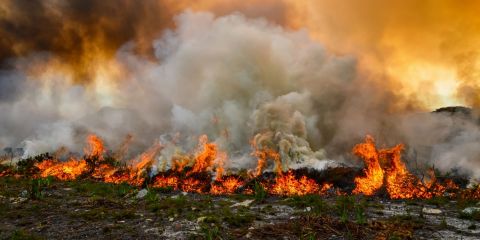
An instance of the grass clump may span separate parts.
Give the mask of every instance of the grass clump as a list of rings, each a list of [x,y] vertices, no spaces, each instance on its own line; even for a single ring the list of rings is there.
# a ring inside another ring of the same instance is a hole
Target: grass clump
[[[417,217],[413,215],[409,214],[403,214],[399,215],[396,215],[389,218],[388,217],[388,221],[398,225],[406,225],[410,226],[414,228],[419,228],[425,224],[425,219],[423,218]]]
[[[438,196],[427,199],[425,201],[426,204],[433,205],[439,207],[446,205],[449,201],[449,199],[443,196]]]
[[[119,184],[106,183],[86,181],[81,181],[78,180],[74,181],[68,182],[68,185],[73,188],[79,193],[91,196],[108,197],[114,198],[117,197],[124,197],[128,194],[134,191],[135,188],[125,183]]]
[[[236,212],[232,212],[228,207],[224,208],[221,214],[222,214],[222,220],[228,224],[233,227],[242,227],[248,225],[250,225],[256,218],[257,217],[253,214],[248,212],[248,211],[240,209]]]
[[[18,230],[14,231],[10,238],[12,240],[40,240],[44,238],[42,238],[37,236],[29,233],[23,230]]]
[[[261,203],[259,202],[264,202],[265,199],[267,195],[267,193],[265,189],[259,182],[255,182],[254,189],[254,197],[255,201]]]
[[[480,221],[480,210],[475,209],[469,212],[465,211],[464,210],[459,212],[459,218],[464,219],[471,220]]]
[[[288,205],[294,207],[301,208],[305,208],[309,207],[311,208],[310,212],[314,214],[323,214],[331,208],[319,195],[306,195],[304,196],[295,196],[289,199],[288,200]]]
[[[149,201],[148,206],[149,209],[154,212],[158,214],[170,216],[177,215],[184,213],[184,211],[192,208],[196,203],[192,201],[188,201],[188,199],[184,196],[181,195],[174,198],[171,198],[173,197],[163,199],[156,201]]]
[[[221,239],[220,238],[220,229],[216,226],[211,226],[206,224],[202,224],[201,227],[201,231],[204,238],[204,239],[209,240]]]
[[[46,177],[48,178],[44,178],[32,179],[30,182],[30,189],[29,194],[31,199],[39,199],[43,197],[43,191],[48,188],[53,180],[53,178],[51,177]]]
[[[339,196],[336,200],[335,207],[338,214],[340,218],[340,222],[345,223],[349,220],[353,218],[357,224],[367,224],[367,217],[366,213],[367,203],[365,199],[356,199],[355,196]]]

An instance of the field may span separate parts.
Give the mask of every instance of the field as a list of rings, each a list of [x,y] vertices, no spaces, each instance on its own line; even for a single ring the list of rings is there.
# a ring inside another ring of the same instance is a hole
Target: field
[[[480,231],[477,227],[480,216],[477,211],[466,213],[463,209],[477,205],[477,201],[457,201],[439,197],[426,200],[392,200],[376,197],[367,198],[359,196],[325,196],[311,195],[292,197],[269,196],[261,187],[255,188],[255,192],[249,195],[239,194],[220,196],[201,194],[185,193],[168,188],[142,189],[123,184],[110,184],[88,180],[58,181],[52,178],[32,179],[21,177],[0,177],[0,239],[201,239],[476,239],[480,238]]]

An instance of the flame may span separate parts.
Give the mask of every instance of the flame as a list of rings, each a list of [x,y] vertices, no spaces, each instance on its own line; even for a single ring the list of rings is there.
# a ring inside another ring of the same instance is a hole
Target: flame
[[[459,188],[451,180],[443,184],[437,183],[436,178],[432,170],[428,171],[431,176],[429,181],[422,182],[419,178],[409,172],[405,164],[401,158],[401,153],[404,149],[404,145],[400,144],[388,149],[383,149],[377,150],[375,144],[374,140],[371,136],[367,136],[364,143],[359,144],[354,147],[354,153],[364,159],[365,167],[364,172],[366,176],[354,178],[356,186],[352,193],[357,194],[372,195],[385,185],[387,192],[392,199],[430,198],[436,196],[440,196],[446,191]],[[383,169],[380,163],[384,163],[385,167]]]
[[[219,179],[221,178],[224,172],[224,167],[226,160],[228,157],[226,152],[220,151],[215,143],[208,142],[208,138],[205,134],[199,137],[199,143],[197,153],[193,167],[190,173],[206,172],[211,170],[215,167],[216,174],[216,178]],[[175,168],[183,169],[185,165],[186,161],[179,162],[175,160],[174,164]]]
[[[174,176],[157,176],[152,185],[153,187],[160,188],[172,187],[174,190],[178,190],[179,182],[180,182],[178,177]]]
[[[87,168],[87,162],[84,160],[80,160],[72,159],[66,162],[59,162],[52,160],[46,160],[35,165],[41,171],[40,176],[43,177],[54,176],[61,180],[73,180],[81,175],[86,172]]]
[[[191,192],[202,193],[202,188],[204,187],[200,181],[200,180],[191,177],[189,178],[183,180],[181,188],[184,192]]]
[[[273,160],[275,164],[275,168],[274,170],[277,174],[281,174],[282,172],[282,167],[280,154],[275,150],[268,147],[259,148],[261,147],[259,147],[254,139],[253,141],[252,139],[252,146],[254,150],[255,151],[251,154],[259,159],[257,161],[257,166],[255,170],[255,176],[260,176],[267,165],[267,160],[269,159]]]
[[[152,164],[153,161],[155,157],[158,153],[161,150],[162,146],[160,143],[156,143],[145,152],[140,155],[138,163],[136,163],[133,167],[133,169],[139,170],[143,169]]]
[[[192,172],[202,172],[206,171],[210,168],[211,168],[217,155],[217,145],[213,143],[208,143],[208,138],[206,135],[202,135],[199,139],[199,149],[202,149],[195,158],[195,163],[193,167]]]
[[[103,155],[105,151],[104,145],[102,140],[97,136],[93,134],[90,134],[87,138],[87,146],[84,150],[85,155],[90,158],[96,157],[97,158],[100,160],[103,160]]]
[[[237,177],[231,176],[230,176],[224,179],[217,180],[217,182],[212,184],[211,186],[210,193],[217,195],[224,194],[231,194],[233,193],[240,187],[245,183]]]
[[[346,194],[338,189],[332,190],[334,186],[330,183],[319,184],[314,180],[304,175],[298,176],[291,170],[286,172],[276,169],[276,176],[273,182],[257,178],[257,176],[247,175],[247,179],[235,175],[224,176],[224,165],[227,158],[226,153],[219,151],[214,143],[209,143],[207,136],[200,136],[196,157],[182,156],[176,156],[172,158],[172,171],[157,175],[149,184],[147,180],[147,174],[157,155],[163,146],[157,142],[143,153],[133,160],[131,165],[121,166],[104,161],[97,164],[91,164],[88,159],[92,157],[103,159],[104,148],[102,140],[94,135],[90,135],[87,139],[85,159],[72,158],[66,162],[62,162],[56,159],[48,159],[35,164],[38,169],[40,177],[53,176],[61,180],[73,180],[83,176],[110,183],[127,183],[137,187],[148,183],[151,187],[171,187],[175,190],[181,190],[186,192],[219,194],[232,194],[240,190],[246,182],[257,181],[271,194],[285,196],[315,194],[334,194],[341,195]],[[429,198],[442,195],[447,192],[454,194],[458,193],[460,197],[476,199],[480,198],[480,188],[463,190],[459,191],[459,186],[449,179],[439,183],[432,168],[426,173],[430,176],[425,180],[420,179],[408,171],[407,166],[401,159],[401,153],[405,146],[401,144],[385,149],[376,149],[374,138],[367,136],[364,143],[357,144],[353,149],[353,153],[362,158],[365,164],[364,175],[356,177],[354,181],[356,185],[353,194],[375,195],[383,187],[391,199]],[[254,170],[263,169],[267,160],[280,161],[280,155],[268,147],[261,150],[256,149],[254,153],[259,159],[259,166]],[[195,161],[190,171],[184,174],[183,170],[191,160]],[[240,191],[244,193],[252,193],[251,189],[247,188]],[[212,183],[213,171],[217,172],[215,179]]]
[[[191,159],[185,156],[181,155],[175,155],[177,156],[173,156],[171,161],[172,163],[172,170],[176,171],[177,172],[182,172],[187,165],[191,162]]]
[[[364,171],[365,176],[355,178],[355,182],[356,186],[352,193],[356,194],[373,195],[383,184],[384,172],[380,165],[379,158],[379,154],[376,149],[374,140],[371,136],[367,136],[364,143],[358,144],[354,147],[353,152],[354,154],[363,158],[365,166]]]
[[[295,177],[292,171],[289,171],[285,174],[276,177],[274,185],[270,188],[270,192],[274,194],[286,196],[297,195],[304,195],[317,193],[320,189],[319,185],[312,179],[310,179],[303,175],[299,180]]]

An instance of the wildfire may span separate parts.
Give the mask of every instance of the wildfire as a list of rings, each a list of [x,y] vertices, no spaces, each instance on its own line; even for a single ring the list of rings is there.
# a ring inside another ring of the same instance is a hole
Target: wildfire
[[[267,147],[260,148],[257,144],[255,140],[252,141],[252,146],[254,150],[255,151],[251,154],[259,159],[257,161],[257,166],[255,170],[255,176],[260,176],[267,165],[267,160],[271,159],[272,160],[274,161],[275,165],[275,171],[278,175],[282,173],[282,167],[280,154],[278,152],[271,148]]]
[[[87,162],[84,160],[80,160],[72,159],[66,162],[60,162],[52,160],[46,160],[35,165],[41,171],[40,176],[43,177],[54,176],[61,180],[71,180],[75,179],[85,172],[86,172],[87,168]]]
[[[55,157],[35,163],[39,177],[53,176],[60,180],[72,180],[82,177],[90,177],[96,180],[114,184],[125,183],[136,186],[148,185],[155,188],[169,188],[186,192],[203,193],[208,193],[217,195],[241,192],[248,194],[253,193],[250,183],[258,180],[268,193],[283,196],[318,194],[323,195],[328,193],[337,194],[346,194],[330,183],[319,182],[304,175],[296,174],[292,169],[284,173],[281,169],[281,155],[271,148],[254,148],[252,155],[258,157],[258,164],[254,174],[238,175],[225,175],[224,165],[228,157],[226,152],[220,151],[215,143],[209,142],[205,135],[200,137],[198,146],[193,154],[176,154],[170,160],[172,164],[171,169],[165,172],[161,172],[151,178],[151,168],[163,147],[158,141],[143,153],[131,160],[129,165],[122,165],[118,162],[111,162],[111,156],[107,156],[103,142],[98,136],[88,135],[84,159],[71,158],[63,163]],[[438,181],[433,170],[429,169],[427,179],[423,180],[410,173],[401,157],[404,147],[401,143],[391,148],[377,149],[374,140],[371,136],[367,136],[364,143],[357,144],[353,149],[353,153],[363,159],[365,166],[362,176],[358,176],[354,179],[355,187],[352,193],[356,194],[373,195],[384,189],[391,199],[429,198],[442,195],[447,192],[458,193],[460,197],[471,198],[480,198],[480,188],[459,191],[459,187],[450,179]],[[276,164],[273,179],[263,179],[263,170],[266,166],[267,160],[273,160]],[[9,175],[8,171],[1,173]]]
[[[365,165],[364,172],[365,176],[355,178],[356,187],[353,191],[354,194],[374,195],[384,185],[391,199],[429,198],[442,195],[445,191],[459,188],[453,182],[447,181],[444,185],[437,183],[434,175],[432,172],[431,180],[423,182],[417,177],[409,172],[405,164],[401,159],[401,153],[404,148],[403,144],[396,145],[395,147],[388,149],[383,149],[377,150],[374,140],[371,136],[367,136],[364,143],[359,144],[354,147],[354,153],[363,158]],[[383,168],[381,162],[385,165]]]
[[[363,158],[365,166],[364,172],[366,176],[355,178],[356,187],[353,191],[354,195],[355,194],[373,195],[383,184],[384,172],[380,165],[379,158],[379,154],[376,149],[374,140],[371,136],[367,136],[364,143],[359,144],[355,146],[353,150],[354,154],[359,156]]]
[[[293,195],[302,195],[313,194],[318,192],[320,188],[318,184],[312,179],[307,178],[306,176],[302,176],[300,179],[296,178],[292,171],[288,171],[286,174],[282,174],[276,178],[274,183],[270,190],[271,193],[274,194],[286,196]]]
[[[190,177],[183,180],[182,183],[181,189],[185,192],[191,192],[202,193],[202,188],[204,188],[205,187],[200,180]]]
[[[233,193],[240,187],[244,184],[244,182],[238,178],[233,176],[230,176],[225,179],[221,179],[211,185],[210,193],[218,195],[221,194],[231,194]]]
[[[153,187],[160,188],[164,188],[171,187],[175,190],[178,190],[179,182],[180,182],[178,177],[174,176],[157,176],[152,185]]]
[[[187,156],[180,155],[180,156],[177,155],[172,157],[172,170],[176,171],[177,172],[182,172],[185,168],[191,161]]]
[[[88,145],[84,150],[85,155],[88,157],[96,157],[100,160],[104,159],[103,158],[103,155],[105,151],[104,145],[102,140],[97,136],[93,134],[92,134],[87,137],[87,145]]]

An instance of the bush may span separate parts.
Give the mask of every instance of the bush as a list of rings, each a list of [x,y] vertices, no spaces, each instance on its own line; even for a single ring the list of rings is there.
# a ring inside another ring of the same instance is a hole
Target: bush
[[[256,182],[255,181],[254,190],[254,195],[255,201],[259,202],[263,202],[265,199],[267,195],[267,193],[263,186],[260,183]]]

